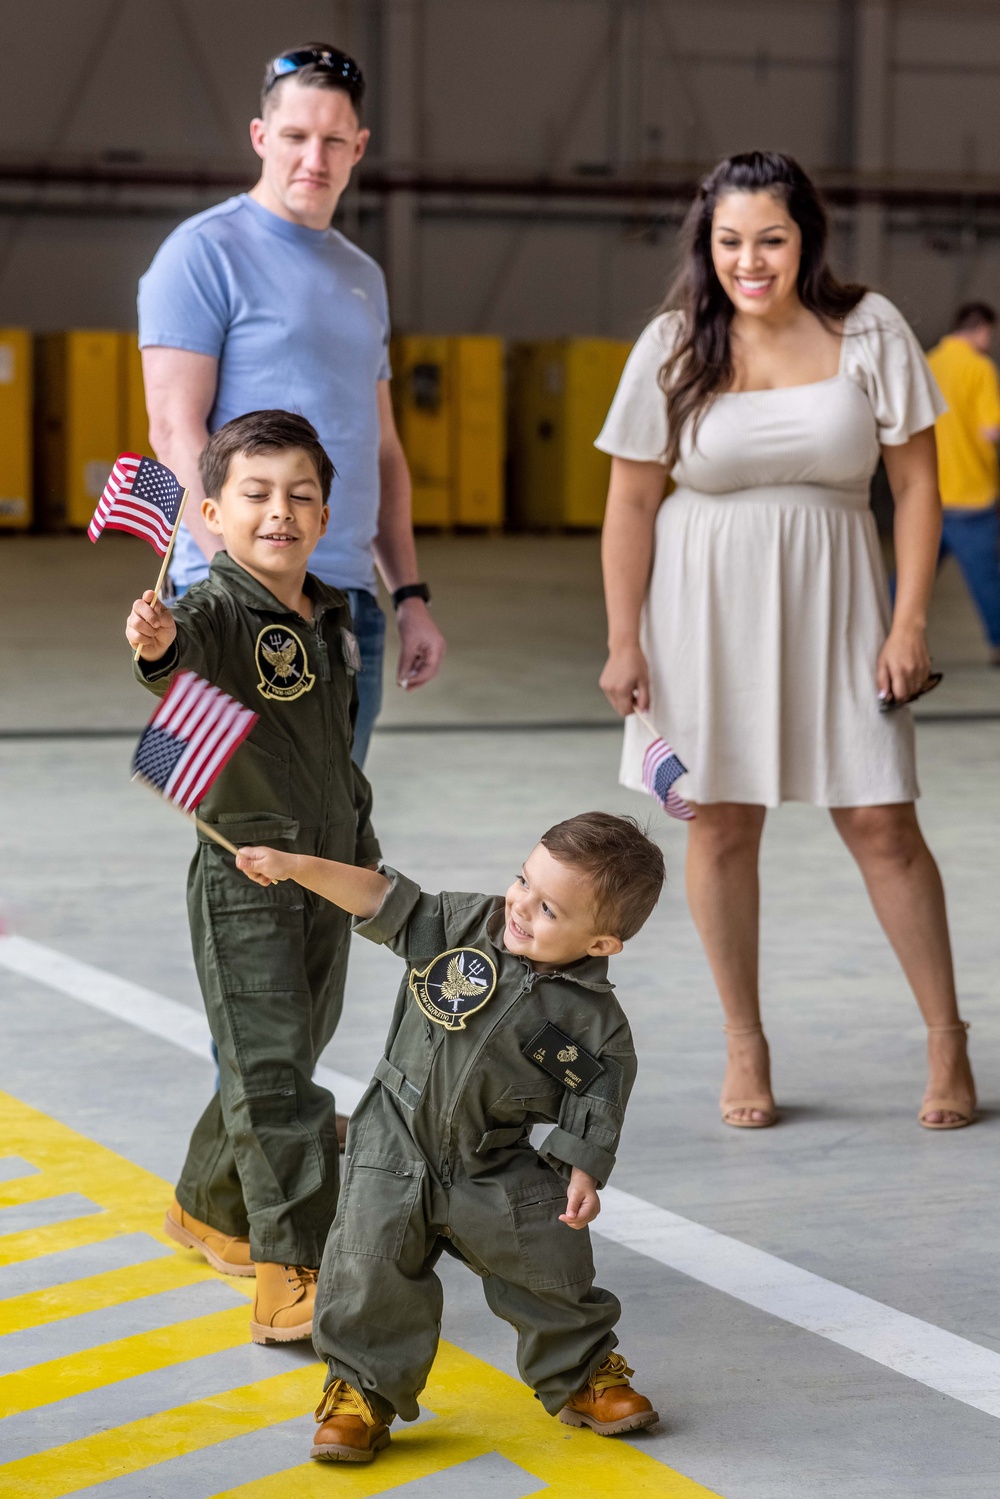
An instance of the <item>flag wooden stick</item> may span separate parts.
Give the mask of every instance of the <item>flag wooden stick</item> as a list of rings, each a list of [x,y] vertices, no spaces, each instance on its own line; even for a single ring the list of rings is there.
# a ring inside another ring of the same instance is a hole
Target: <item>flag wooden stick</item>
[[[163,585],[171,557],[174,545],[183,516],[189,492],[186,488],[182,495],[178,511],[167,548],[163,558],[159,574],[154,589],[154,603],[159,599],[160,591]],[[135,648],[133,661],[138,661],[142,649],[141,645]]]
[[[653,725],[643,712],[633,705],[632,713],[647,730],[650,733],[656,738],[660,737]]]
[[[184,814],[190,817],[197,829],[236,857],[239,851],[237,847],[220,833],[211,825],[205,822],[194,814]]]

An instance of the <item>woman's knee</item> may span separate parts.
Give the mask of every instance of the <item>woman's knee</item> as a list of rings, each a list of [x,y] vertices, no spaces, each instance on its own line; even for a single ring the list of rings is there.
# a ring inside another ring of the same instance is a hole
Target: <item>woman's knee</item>
[[[705,856],[718,860],[726,860],[756,854],[759,844],[764,823],[765,809],[757,806],[733,803],[717,803],[699,806],[690,829],[690,837],[697,850]]]
[[[891,805],[836,809],[834,819],[846,843],[859,859],[876,861],[883,864],[909,867],[926,855],[926,848],[912,804]]]

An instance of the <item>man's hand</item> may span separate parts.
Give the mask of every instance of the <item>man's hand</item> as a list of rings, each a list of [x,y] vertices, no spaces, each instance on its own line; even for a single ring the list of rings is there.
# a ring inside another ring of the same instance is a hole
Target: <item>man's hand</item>
[[[249,877],[253,882],[265,887],[294,877],[295,867],[299,856],[264,846],[248,846],[240,849],[235,866]]]
[[[445,639],[433,621],[423,599],[404,599],[396,612],[396,621],[401,647],[397,670],[397,682],[400,687],[409,690],[423,685],[435,676],[440,668],[446,649]]]
[[[559,1216],[560,1221],[577,1230],[585,1227],[597,1217],[601,1208],[596,1179],[575,1166],[572,1170],[567,1196],[567,1211]]]
[[[164,656],[176,638],[176,625],[171,611],[160,601],[155,599],[154,590],[147,590],[140,599],[135,601],[126,624],[125,635],[133,650],[138,649],[142,659],[153,662]]]

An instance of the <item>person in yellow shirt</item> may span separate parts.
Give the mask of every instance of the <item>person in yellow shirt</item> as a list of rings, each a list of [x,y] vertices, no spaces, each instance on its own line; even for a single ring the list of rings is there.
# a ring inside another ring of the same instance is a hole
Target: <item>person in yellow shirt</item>
[[[930,353],[927,358],[949,407],[936,423],[940,491],[943,505],[942,558],[949,553],[955,556],[983,622],[989,640],[993,665],[1000,666],[1000,473],[997,445],[1000,440],[1000,380],[996,366],[989,355],[997,323],[997,312],[985,302],[969,302],[958,309],[952,330]]]

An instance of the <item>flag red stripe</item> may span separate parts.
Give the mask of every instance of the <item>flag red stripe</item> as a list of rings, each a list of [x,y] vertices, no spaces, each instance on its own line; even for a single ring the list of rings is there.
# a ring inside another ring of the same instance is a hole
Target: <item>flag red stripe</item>
[[[172,797],[186,807],[197,802],[198,798],[191,795],[202,777],[206,766],[211,765],[213,756],[220,739],[225,736],[233,721],[242,710],[241,705],[232,700],[227,703],[223,699],[223,705],[213,703],[202,717],[195,735],[189,741],[190,747],[171,779],[170,790]]]
[[[185,750],[163,788],[163,795],[187,811],[196,807],[238,746],[252,730],[259,716],[189,670],[178,674],[152,719],[151,724],[185,743]]]
[[[201,758],[199,779],[186,792],[183,804],[187,810],[198,805],[225,766],[233,752],[252,730],[257,717],[238,704],[234,704],[235,710],[224,734],[212,743],[210,755],[207,751]]]

